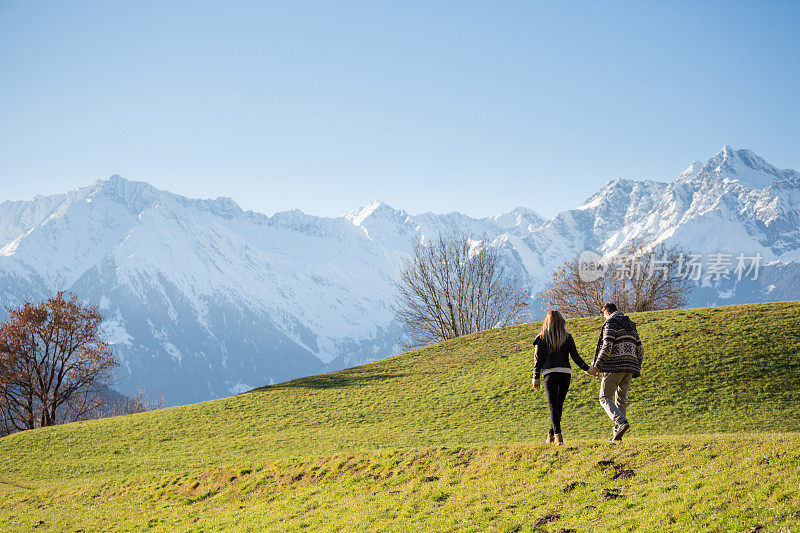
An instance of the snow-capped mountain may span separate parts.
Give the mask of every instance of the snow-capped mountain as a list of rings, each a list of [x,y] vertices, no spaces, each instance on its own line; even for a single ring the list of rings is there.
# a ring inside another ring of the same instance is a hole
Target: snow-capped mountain
[[[356,364],[395,353],[400,330],[393,318],[394,285],[403,260],[418,242],[425,243],[440,232],[467,230],[501,248],[510,267],[536,295],[556,267],[587,249],[609,254],[640,235],[679,245],[694,253],[761,254],[766,265],[758,281],[724,280],[695,289],[692,305],[800,298],[800,172],[776,169],[752,152],[725,147],[705,164],[695,162],[672,182],[613,180],[580,206],[548,220],[525,208],[478,220],[459,213],[412,215],[377,201],[338,218],[323,218],[292,211],[269,216],[241,210],[232,199],[194,200],[114,176],[68,193],[0,204],[0,294],[10,306],[64,289],[100,306],[105,316],[105,334],[121,363],[117,388],[128,394],[141,385],[152,395],[163,391],[169,404],[182,404],[226,395],[268,383]]]

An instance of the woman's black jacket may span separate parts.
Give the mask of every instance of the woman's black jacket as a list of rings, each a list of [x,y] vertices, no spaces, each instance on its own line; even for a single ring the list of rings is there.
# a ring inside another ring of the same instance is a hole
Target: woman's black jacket
[[[568,333],[565,341],[556,351],[551,351],[547,343],[543,341],[541,335],[537,336],[534,341],[534,379],[539,379],[542,371],[553,368],[570,368],[569,356],[571,356],[578,367],[587,372],[589,367],[579,355],[572,335]]]

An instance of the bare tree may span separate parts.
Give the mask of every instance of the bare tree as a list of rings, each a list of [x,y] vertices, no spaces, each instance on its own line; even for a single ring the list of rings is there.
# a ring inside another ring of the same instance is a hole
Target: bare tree
[[[566,317],[583,317],[597,315],[603,307],[604,303],[613,299],[609,296],[614,290],[613,282],[610,278],[610,273],[604,272],[600,278],[586,281],[581,274],[579,261],[576,259],[566,262],[553,273],[551,281],[539,295],[539,299],[545,303],[547,309],[557,309]]]
[[[36,305],[26,303],[18,308],[8,308],[10,317],[0,325],[0,423],[5,433],[30,429],[81,419],[99,408],[103,401],[98,391],[111,377],[111,372],[118,364],[111,354],[108,345],[99,338],[99,330],[102,318],[96,306],[85,306],[78,302],[77,296],[60,293]]]
[[[163,393],[153,396],[150,395],[140,386],[131,396],[126,396],[104,385],[99,388],[98,393],[102,401],[98,407],[86,413],[81,419],[86,420],[106,418],[144,412],[163,408],[165,399]]]
[[[488,246],[486,238],[477,241],[468,234],[460,233],[440,236],[427,245],[418,245],[403,267],[398,287],[399,298],[394,310],[406,333],[405,345],[410,348],[443,341],[471,333],[518,322],[523,317],[529,303],[529,295],[505,270],[499,250]]]
[[[628,243],[617,255],[603,259],[604,267],[595,277],[586,277],[584,267],[577,259],[568,261],[553,273],[553,278],[539,296],[548,308],[558,308],[565,316],[576,317],[594,316],[600,314],[605,302],[614,302],[621,310],[632,312],[674,308],[684,306],[691,289],[690,283],[680,271],[681,259],[685,254],[677,246],[668,247],[662,243],[657,245],[647,239],[636,239]]]
[[[139,413],[163,408],[165,399],[163,393],[156,396],[149,396],[142,387],[139,387],[132,396],[124,396],[119,393],[119,399],[113,402],[109,401],[95,412],[90,414],[88,418],[104,418]]]
[[[682,259],[687,254],[676,246],[669,247],[663,244],[654,245],[649,241],[639,240],[630,243],[621,254],[627,264],[633,263],[637,265],[633,270],[629,268],[617,283],[619,288],[614,297],[623,308],[633,312],[675,308],[684,306],[691,291],[691,282],[680,272]]]

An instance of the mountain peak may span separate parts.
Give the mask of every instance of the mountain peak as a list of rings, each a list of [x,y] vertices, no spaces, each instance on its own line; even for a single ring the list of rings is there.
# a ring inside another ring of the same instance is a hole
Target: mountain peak
[[[365,220],[371,217],[380,217],[384,218],[388,217],[395,218],[402,212],[396,210],[384,202],[376,200],[366,205],[361,206],[351,211],[345,215],[346,219],[356,226],[360,226]]]
[[[544,222],[546,219],[530,208],[520,206],[508,212],[490,217],[496,223],[502,227],[537,226]]]
[[[697,160],[695,160],[679,175],[678,180],[681,181],[688,181],[696,177],[702,168],[703,167],[703,163]]]
[[[104,197],[120,203],[125,206],[131,212],[140,212],[155,201],[164,192],[157,189],[148,183],[137,181],[131,181],[124,178],[117,174],[113,174],[108,179],[96,181],[89,190],[89,194],[94,197]]]
[[[772,184],[775,180],[788,179],[794,179],[800,177],[800,173],[792,170],[778,169],[769,163],[749,149],[736,149],[726,144],[722,149],[704,164],[695,161],[679,175],[678,181],[685,182],[698,180],[707,181],[735,182],[747,188],[756,189],[764,188]]]
[[[511,213],[523,215],[528,216],[533,216],[538,218],[542,218],[537,212],[532,209],[523,206],[519,206],[509,212]]]
[[[93,184],[97,187],[104,188],[113,188],[128,187],[134,189],[150,189],[155,190],[155,187],[146,182],[136,181],[129,180],[118,174],[113,174],[105,179],[99,179]]]

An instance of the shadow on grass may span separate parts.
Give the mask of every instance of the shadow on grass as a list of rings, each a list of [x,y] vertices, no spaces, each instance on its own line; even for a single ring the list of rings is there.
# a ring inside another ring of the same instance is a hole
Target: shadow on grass
[[[372,382],[382,382],[406,376],[406,373],[357,373],[337,372],[335,373],[318,375],[301,378],[254,390],[293,388],[301,388],[320,389],[346,387],[365,384]]]
[[[26,486],[18,483],[0,480],[0,484],[6,485],[27,490],[34,490],[33,487]]]

